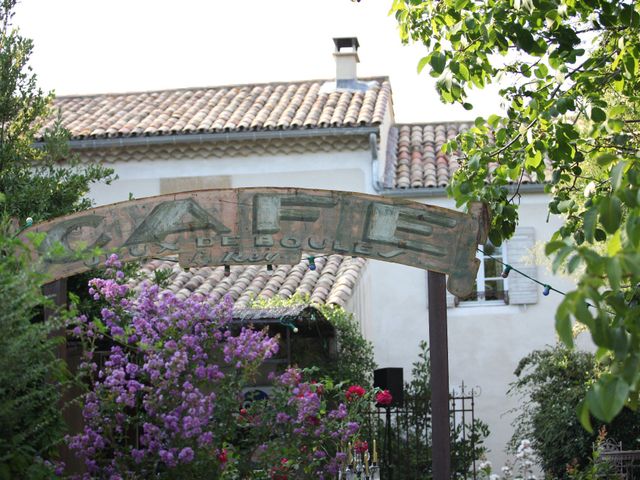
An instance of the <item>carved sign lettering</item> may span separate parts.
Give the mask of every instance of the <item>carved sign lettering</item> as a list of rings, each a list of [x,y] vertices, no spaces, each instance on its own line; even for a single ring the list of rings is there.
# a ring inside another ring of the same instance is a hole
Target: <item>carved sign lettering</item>
[[[100,207],[37,225],[23,232],[45,232],[47,237],[32,254],[42,259],[43,268],[54,280],[85,271],[103,259],[88,254],[99,247],[106,255],[116,251],[124,261],[177,255],[183,267],[210,265],[254,264],[296,264],[303,254],[314,255],[337,253],[394,262],[449,274],[448,290],[462,297],[472,291],[478,264],[475,255],[477,245],[485,242],[488,220],[485,209],[478,203],[469,214],[408,201],[349,192],[275,188],[249,188],[243,189],[206,190],[146,198]]]

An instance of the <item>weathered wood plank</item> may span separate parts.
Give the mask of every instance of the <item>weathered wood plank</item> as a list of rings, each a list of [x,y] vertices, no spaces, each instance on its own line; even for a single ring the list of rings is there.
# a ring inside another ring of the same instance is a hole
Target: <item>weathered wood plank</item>
[[[298,262],[302,254],[315,255],[334,253],[364,257],[408,265],[449,275],[448,289],[457,296],[465,296],[471,292],[478,266],[475,256],[476,246],[486,240],[488,218],[484,207],[477,203],[469,214],[403,200],[349,192],[285,188],[249,188],[196,191],[139,199],[96,208],[34,226],[23,233],[23,239],[30,232],[44,232],[46,238],[33,252],[34,258],[42,259],[42,267],[54,280],[82,272],[104,261],[108,254],[117,252],[124,261],[139,260],[177,254],[182,266],[249,264],[290,264]],[[97,250],[103,252],[95,257],[90,252]]]

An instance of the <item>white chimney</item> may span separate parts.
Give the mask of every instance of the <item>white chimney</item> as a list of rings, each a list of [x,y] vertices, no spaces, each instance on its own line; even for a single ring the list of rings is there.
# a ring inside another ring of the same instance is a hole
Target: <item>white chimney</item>
[[[334,56],[336,63],[336,84],[337,88],[348,88],[354,84],[357,79],[357,63],[359,63],[359,59],[357,51],[359,47],[359,43],[357,37],[341,37],[333,39],[335,46]]]

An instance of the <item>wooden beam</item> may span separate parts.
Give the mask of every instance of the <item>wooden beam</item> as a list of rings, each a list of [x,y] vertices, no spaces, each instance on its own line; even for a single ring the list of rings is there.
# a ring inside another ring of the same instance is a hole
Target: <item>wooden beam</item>
[[[429,271],[428,276],[429,343],[430,347],[431,377],[432,423],[432,470],[434,480],[450,480],[450,429],[449,406],[449,379],[448,356],[447,314],[446,299],[445,274]]]

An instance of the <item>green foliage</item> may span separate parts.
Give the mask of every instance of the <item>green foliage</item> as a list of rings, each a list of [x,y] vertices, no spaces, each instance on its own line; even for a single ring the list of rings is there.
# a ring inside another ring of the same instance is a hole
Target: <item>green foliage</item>
[[[61,326],[54,321],[31,321],[44,305],[51,307],[40,292],[41,279],[30,266],[26,248],[21,242],[8,233],[8,222],[3,222],[0,229],[0,321],[0,413],[0,479],[21,478],[48,478],[51,472],[41,460],[54,458],[57,445],[61,442],[64,428],[60,411],[62,387],[67,379],[63,362],[57,359],[55,353],[58,340],[50,335]]]
[[[589,471],[593,447],[599,436],[584,430],[576,414],[590,385],[596,382],[605,369],[591,353],[569,349],[561,345],[550,348],[534,351],[521,360],[515,372],[518,379],[512,384],[510,393],[523,397],[523,403],[515,423],[516,429],[511,442],[514,449],[519,439],[526,438],[530,440],[545,472],[553,478],[570,478],[570,472]],[[606,427],[609,436],[622,443],[625,449],[637,449],[640,435],[640,414],[626,408]],[[596,420],[593,425],[601,429],[605,424]]]
[[[596,480],[605,478],[608,479],[620,479],[621,477],[611,463],[600,458],[600,448],[606,437],[606,429],[601,429],[595,444],[588,464],[584,467],[580,468],[575,465],[571,465],[567,469],[568,478],[572,480]]]
[[[37,149],[33,145],[42,120],[49,112],[48,107],[51,97],[37,88],[36,79],[28,63],[33,46],[31,40],[22,37],[12,25],[13,10],[17,0],[0,0],[0,305],[0,433],[0,478],[49,478],[52,474],[50,465],[43,462],[54,457],[64,429],[61,415],[62,386],[68,381],[64,363],[55,358],[56,344],[63,340],[53,335],[63,326],[53,321],[43,322],[36,318],[45,307],[53,308],[39,289],[44,280],[35,273],[27,251],[10,228],[8,218],[18,218],[21,225],[30,216],[35,222],[87,208],[91,203],[84,197],[91,182],[110,179],[111,171],[100,166],[79,167],[77,160],[70,155],[67,142],[68,134],[58,123],[45,137],[44,147]],[[64,161],[68,167],[59,166]]]
[[[55,127],[45,134],[43,148],[35,148],[33,144],[43,119],[50,114],[49,105],[52,95],[46,95],[36,86],[36,77],[28,63],[33,46],[32,41],[22,37],[12,25],[11,21],[16,0],[1,0],[0,5],[0,192],[4,197],[3,211],[6,215],[23,220],[29,216],[36,222],[88,208],[92,204],[84,196],[88,193],[90,184],[102,180],[109,182],[113,179],[111,170],[98,165],[80,166],[78,160],[70,153],[68,145],[69,134],[61,125],[59,117]]]
[[[473,421],[465,425],[461,424],[452,425],[451,438],[451,471],[452,478],[461,479],[466,479],[474,462],[481,458],[486,452],[486,448],[483,444],[484,440],[489,434],[489,426],[478,418]],[[419,357],[413,364],[410,382],[405,382],[405,398],[409,408],[409,424],[416,425],[419,430],[430,424],[431,412],[431,370],[428,345],[426,341],[421,341]],[[422,448],[421,444],[411,441],[407,445],[410,451],[414,448]],[[405,458],[416,458],[419,456],[410,454]]]
[[[640,388],[640,330],[637,286],[640,282],[640,104],[638,94],[640,90],[640,3],[620,0],[577,1],[573,0],[394,0],[392,11],[398,20],[403,41],[420,41],[429,52],[418,64],[438,78],[437,88],[443,101],[461,103],[468,109],[467,94],[471,88],[482,88],[501,79],[508,80],[500,91],[505,113],[476,118],[474,126],[445,147],[451,152],[461,149],[463,162],[448,190],[460,207],[478,199],[487,202],[493,215],[489,239],[496,245],[513,234],[518,218],[517,191],[511,194],[507,186],[511,181],[519,186],[524,171],[547,181],[546,190],[552,197],[548,212],[564,216],[564,225],[556,232],[546,248],[556,270],[580,274],[576,289],[564,297],[556,316],[558,334],[567,345],[572,345],[571,322],[576,320],[587,326],[601,351],[612,357],[608,375],[600,376],[588,393],[585,406],[601,420],[609,421],[627,404],[636,407]]]
[[[335,329],[337,344],[335,357],[327,358],[316,356],[308,362],[302,361],[300,367],[317,367],[318,378],[330,378],[337,382],[344,382],[372,387],[372,374],[376,366],[374,359],[372,344],[363,337],[358,324],[351,313],[336,305],[314,305]],[[296,294],[287,299],[276,297],[269,299],[257,299],[252,303],[252,308],[269,308],[288,307],[302,304],[309,305],[308,297]],[[292,342],[294,351],[293,357],[304,358],[304,352],[295,352],[295,347],[296,340],[294,335]]]

